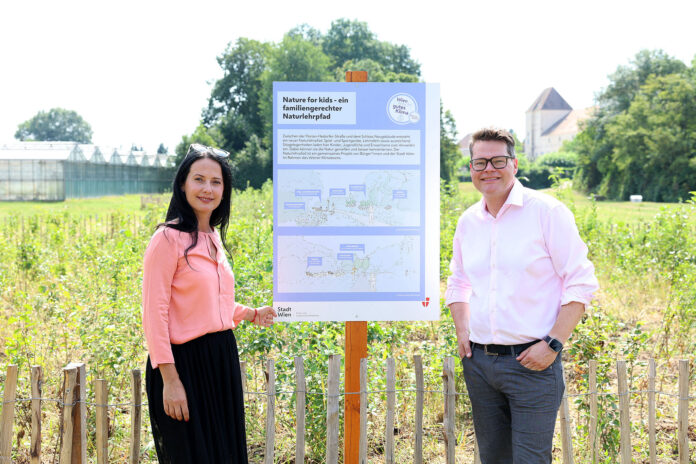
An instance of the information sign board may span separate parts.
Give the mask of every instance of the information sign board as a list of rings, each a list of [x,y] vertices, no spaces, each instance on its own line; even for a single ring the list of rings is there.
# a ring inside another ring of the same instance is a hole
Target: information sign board
[[[274,305],[279,321],[432,320],[439,318],[439,88],[436,84],[398,83],[275,82],[273,86],[274,275]]]

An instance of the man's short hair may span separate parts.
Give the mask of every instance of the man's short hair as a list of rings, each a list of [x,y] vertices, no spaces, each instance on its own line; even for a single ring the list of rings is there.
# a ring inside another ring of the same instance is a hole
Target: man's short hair
[[[482,129],[479,130],[472,135],[470,144],[469,145],[469,150],[472,157],[473,155],[473,147],[476,142],[481,141],[497,141],[504,142],[506,145],[508,154],[515,159],[515,143],[514,138],[510,132],[504,129],[491,127]]]

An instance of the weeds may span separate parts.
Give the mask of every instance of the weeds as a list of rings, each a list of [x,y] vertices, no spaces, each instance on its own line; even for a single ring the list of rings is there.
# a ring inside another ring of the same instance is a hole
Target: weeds
[[[141,257],[156,224],[164,219],[165,207],[154,204],[133,215],[121,213],[107,216],[63,213],[7,218],[0,226],[0,358],[6,363],[17,363],[25,377],[31,364],[44,366],[45,396],[58,397],[60,368],[72,360],[87,362],[89,379],[88,397],[93,398],[92,379],[110,379],[110,403],[124,403],[130,400],[129,370],[144,367],[146,351],[140,323]],[[609,222],[598,219],[598,205],[576,206],[571,195],[559,194],[571,206],[602,287],[597,300],[575,332],[567,349],[566,368],[580,393],[587,391],[587,361],[598,360],[597,387],[605,392],[613,389],[613,368],[617,356],[626,359],[634,373],[640,371],[646,351],[661,363],[696,352],[696,205],[693,201],[663,209],[654,219],[638,223]],[[343,323],[314,323],[278,324],[268,331],[243,323],[236,331],[241,356],[249,365],[249,389],[262,390],[261,365],[269,355],[276,360],[278,391],[294,390],[294,356],[304,356],[308,391],[325,391],[328,355],[343,352]],[[384,390],[383,360],[391,356],[397,360],[397,388],[413,389],[412,354],[423,355],[426,389],[441,390],[442,357],[456,355],[456,342],[449,311],[443,306],[440,322],[389,322],[368,324],[370,390]],[[237,300],[256,307],[272,301],[272,186],[268,182],[263,188],[234,194],[228,238],[236,281]],[[459,215],[479,198],[452,185],[441,185],[441,281],[448,276],[452,239]],[[325,396],[307,395],[308,462],[322,462],[325,455]],[[617,399],[605,395],[600,402],[600,438],[603,457],[609,463],[618,455]],[[294,451],[294,395],[279,397],[277,456],[290,459]],[[397,423],[400,461],[408,460],[412,434],[413,398],[408,392],[397,395]],[[440,452],[441,419],[437,395],[426,395],[426,456],[436,459]],[[128,410],[113,409],[111,413],[111,460],[123,461],[128,452]],[[247,418],[249,446],[251,451],[262,454],[264,440],[263,401],[250,400]],[[382,398],[373,396],[369,405],[370,454],[378,456],[382,445],[384,410]],[[57,416],[46,406],[45,454],[50,454],[57,428]],[[470,424],[470,408],[464,396],[457,404],[458,424]],[[584,397],[578,397],[575,407],[586,418],[589,407]],[[144,441],[143,461],[155,460],[151,443]],[[15,436],[27,428],[24,412],[16,419]],[[581,445],[588,433],[586,420],[578,422]],[[461,440],[471,443],[465,427],[458,427]],[[23,449],[28,449],[28,433],[18,437]],[[458,368],[457,392],[466,391]],[[28,381],[19,385],[21,395],[28,396]],[[89,447],[93,454],[94,435],[90,432]]]

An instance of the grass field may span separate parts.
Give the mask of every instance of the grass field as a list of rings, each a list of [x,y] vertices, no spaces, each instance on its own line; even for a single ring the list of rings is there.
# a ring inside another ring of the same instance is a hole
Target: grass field
[[[655,215],[664,209],[668,209],[677,203],[666,203],[646,202],[634,203],[626,201],[598,201],[594,202],[597,208],[597,219],[603,222],[622,223],[628,224],[651,221]],[[564,186],[561,190],[563,199],[566,203],[573,202],[577,208],[583,209],[592,207],[593,201],[586,195],[580,192],[574,191],[569,188]],[[480,199],[480,194],[475,188],[471,182],[460,183],[460,189],[463,193],[475,195]],[[555,189],[545,189],[541,191],[554,195]]]
[[[108,196],[96,198],[71,199],[61,202],[0,202],[0,219],[6,217],[69,213],[73,215],[99,215],[115,213],[144,215],[145,211],[141,207],[141,194],[136,194],[117,196]],[[676,204],[672,203],[665,203],[645,202],[637,203],[613,201],[596,202],[598,219],[603,222],[610,221],[614,223],[634,223],[650,221],[662,210]],[[565,201],[569,199],[579,208],[590,208],[593,202],[586,195],[573,190]],[[477,199],[481,196],[471,182],[464,182],[460,184],[461,193],[475,195]],[[159,198],[163,201],[168,201],[170,194],[161,195],[144,195],[149,198]],[[553,194],[553,189],[546,189],[547,193]]]
[[[60,370],[68,361],[86,361],[90,377],[110,380],[110,403],[116,405],[130,402],[130,370],[144,366],[146,354],[140,323],[140,292],[143,251],[156,224],[164,219],[167,195],[156,196],[160,201],[142,208],[140,195],[47,203],[0,203],[0,386],[6,363],[20,365],[19,397],[28,397],[28,368],[35,364],[44,366],[44,398],[60,398]],[[579,394],[570,406],[575,430],[575,462],[587,462],[588,416],[588,359],[598,361],[597,391],[616,391],[615,360],[628,360],[630,390],[646,390],[646,359],[653,356],[658,362],[658,380],[661,391],[676,392],[676,359],[693,359],[696,347],[696,236],[691,227],[696,224],[696,205],[616,202],[592,202],[580,194],[566,189],[549,191],[574,209],[578,228],[589,249],[601,288],[567,345],[564,356],[569,393]],[[278,391],[292,391],[294,356],[304,355],[308,391],[324,391],[328,353],[343,353],[343,323],[279,324],[265,331],[245,324],[235,330],[242,360],[248,362],[250,389],[263,390],[263,361],[274,358]],[[395,358],[398,388],[412,388],[412,354],[423,355],[426,386],[433,391],[441,389],[442,358],[457,353],[452,318],[441,300],[441,319],[437,322],[377,322],[368,324],[370,370],[369,391],[384,392],[384,358]],[[272,187],[269,183],[263,189],[234,192],[228,240],[235,273],[237,300],[256,307],[272,301],[273,264]],[[469,182],[455,186],[443,186],[441,198],[441,281],[448,277],[453,232],[461,212],[481,197]],[[601,395],[598,413],[602,464],[617,462],[619,438],[617,396]],[[308,462],[317,464],[324,459],[326,405],[322,395],[307,396]],[[425,462],[442,464],[442,396],[426,395],[424,452]],[[658,462],[675,462],[676,399],[663,395],[658,402]],[[294,408],[292,397],[278,396],[276,462],[291,462],[294,451]],[[411,462],[414,404],[413,395],[399,392],[395,462]],[[369,398],[368,462],[384,462],[385,397],[381,393]],[[130,418],[128,408],[109,408],[111,462],[125,462],[128,454]],[[247,436],[253,462],[260,462],[265,442],[264,397],[255,398],[247,404]],[[466,395],[457,400],[458,463],[469,463],[472,451],[470,409]],[[631,395],[635,462],[646,462],[647,439],[642,425],[645,419],[644,397]],[[15,424],[15,463],[28,462],[30,403],[20,403]],[[44,452],[46,456],[57,449],[58,408],[50,401],[44,410],[46,417]],[[141,462],[156,462],[145,412]],[[456,390],[465,391],[459,365]],[[88,448],[94,454],[93,428],[91,424]],[[88,384],[88,399],[93,402],[92,383]],[[554,455],[559,463],[559,447]]]
[[[141,208],[141,196],[166,198],[170,195],[152,195],[131,194],[119,196],[110,196],[91,198],[70,199],[60,202],[0,202],[0,218],[24,215],[58,214],[67,213],[78,216],[87,215],[119,213],[124,214],[146,214]]]

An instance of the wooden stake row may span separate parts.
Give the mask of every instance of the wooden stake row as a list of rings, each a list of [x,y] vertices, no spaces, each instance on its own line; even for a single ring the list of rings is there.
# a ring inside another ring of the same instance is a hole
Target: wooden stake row
[[[84,363],[70,363],[63,370],[63,395],[61,399],[61,418],[59,436],[59,464],[87,463],[87,434],[86,367]],[[11,452],[12,434],[14,418],[14,405],[16,401],[17,365],[9,365],[4,388],[2,415],[0,421],[0,463],[12,463]],[[30,460],[31,464],[40,464],[41,460],[42,430],[42,419],[41,415],[43,374],[41,366],[31,366],[31,419]],[[96,435],[96,463],[106,464],[108,460],[108,386],[105,380],[97,379],[94,386],[95,395]],[[131,443],[129,463],[134,464],[139,463],[140,453],[140,432],[142,423],[141,414],[142,407],[141,374],[140,370],[132,370],[132,387],[133,403],[131,407]]]
[[[76,221],[64,221],[56,229],[66,234],[72,233],[78,236],[89,236],[97,233],[105,237],[113,238],[117,229],[122,229],[130,230],[132,234],[136,235],[140,232],[150,233],[144,227],[143,219],[136,214],[120,215],[111,214],[102,216],[92,215],[78,217]],[[37,230],[32,230],[32,224],[25,215],[16,221],[19,233],[12,228],[13,234],[7,235],[15,244],[25,241],[26,236],[37,236],[42,243],[46,244],[50,239],[48,227],[50,216],[43,217],[35,223]],[[0,237],[6,229],[8,224],[15,224],[6,219],[0,225]],[[25,227],[25,219],[28,222]]]
[[[63,369],[64,382],[60,432],[59,464],[86,463],[86,366],[81,363],[71,363]],[[334,355],[329,358],[326,420],[327,436],[326,463],[337,463],[339,455],[339,414],[341,357]],[[455,358],[447,357],[443,364],[443,392],[444,400],[443,429],[446,463],[454,463],[456,447],[455,422],[456,391],[455,386]],[[14,422],[17,382],[17,366],[9,365],[7,371],[4,388],[2,413],[0,417],[0,463],[10,463],[12,458],[12,431]],[[618,381],[617,396],[619,401],[620,437],[619,461],[623,464],[632,462],[630,411],[630,397],[626,361],[617,361],[616,365]],[[689,403],[689,361],[680,360],[679,367],[677,435],[679,464],[689,463],[688,409]],[[108,386],[106,381],[99,379],[94,384],[95,399],[96,463],[103,464],[108,463]],[[42,392],[42,370],[38,365],[31,368],[31,431],[30,460],[32,464],[41,462],[42,426],[41,422]],[[396,407],[396,371],[394,358],[388,358],[386,364],[386,389],[387,401],[384,442],[385,463],[393,463],[396,459],[394,453],[394,426]],[[299,356],[295,359],[297,427],[295,462],[305,462],[306,407],[306,387],[303,359]],[[266,434],[265,463],[274,463],[276,400],[276,381],[274,360],[268,360],[266,364]],[[142,419],[142,392],[141,371],[133,370],[132,378],[131,426],[129,464],[139,463]],[[590,410],[587,455],[593,463],[599,462],[597,368],[596,360],[589,361],[588,397]],[[424,384],[422,358],[414,355],[416,390],[414,445],[414,464],[423,463],[423,430]],[[367,359],[362,359],[360,365],[360,392],[345,394],[360,394],[360,434],[359,463],[367,463],[367,422],[368,380]],[[655,362],[651,359],[648,363],[648,414],[649,462],[655,463],[657,459],[655,407],[656,397],[655,385],[656,373]],[[569,412],[568,397],[563,397],[559,417],[561,428],[563,464],[573,463],[575,455],[572,444],[572,426]],[[246,363],[241,363],[242,384],[247,400],[249,396],[246,375]],[[480,463],[475,442],[475,463]]]

